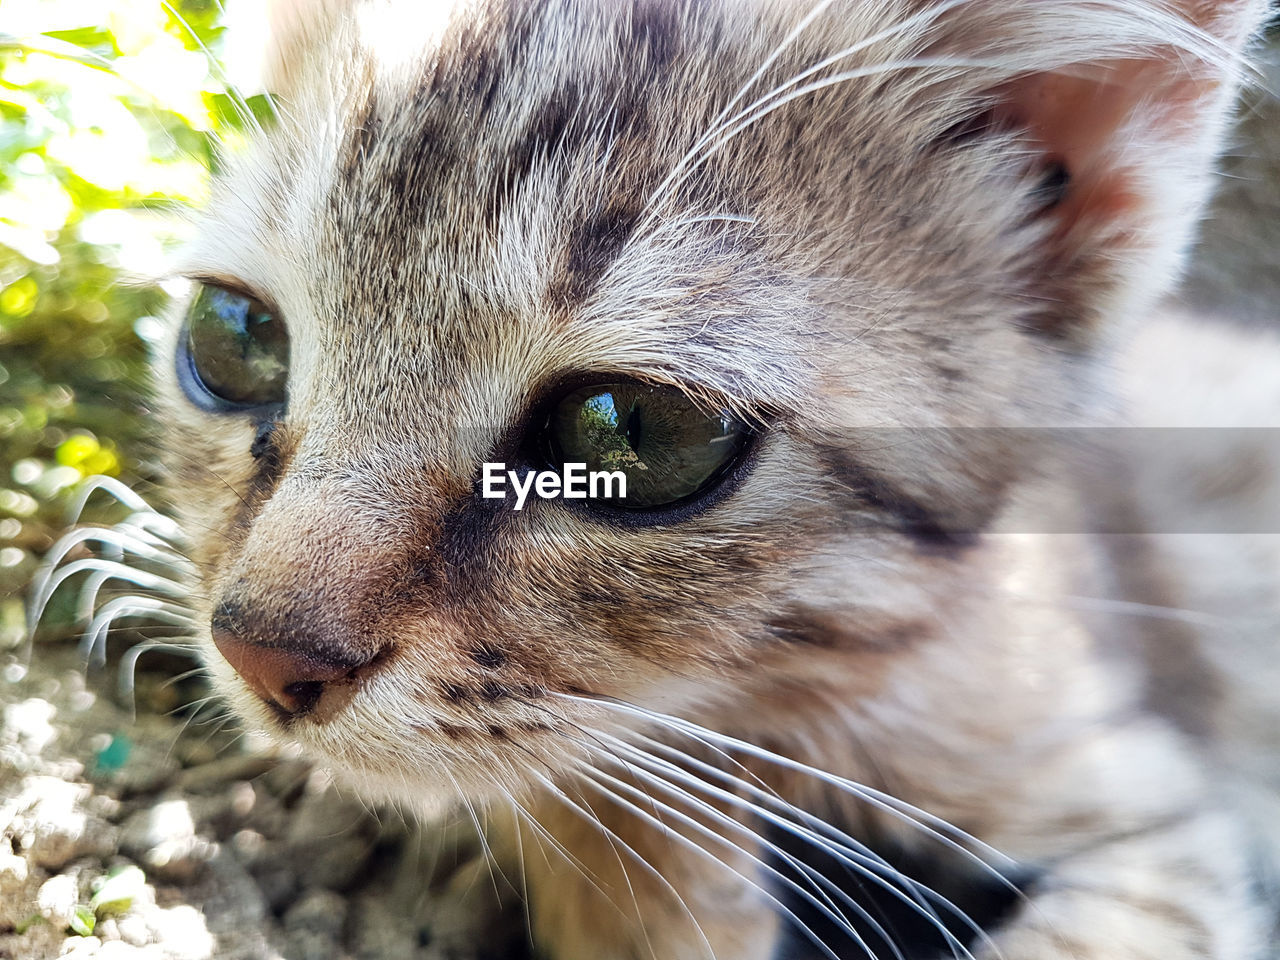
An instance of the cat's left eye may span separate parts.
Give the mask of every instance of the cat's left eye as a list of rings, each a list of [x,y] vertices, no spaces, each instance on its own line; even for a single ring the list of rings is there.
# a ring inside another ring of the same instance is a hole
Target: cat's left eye
[[[189,309],[179,345],[179,379],[189,398],[203,408],[220,412],[237,412],[284,404],[289,360],[289,341],[283,321],[262,302],[244,293],[211,284],[202,284]]]
[[[656,510],[688,502],[718,485],[739,459],[752,433],[748,425],[727,410],[706,410],[676,388],[635,382],[618,382],[583,387],[564,395],[551,411],[546,428],[548,455],[553,464],[584,463],[588,471],[619,471],[626,475],[626,497],[611,504],[626,510]]]

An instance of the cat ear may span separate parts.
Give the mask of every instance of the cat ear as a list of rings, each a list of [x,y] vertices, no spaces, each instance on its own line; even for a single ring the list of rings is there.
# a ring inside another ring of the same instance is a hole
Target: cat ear
[[[307,74],[315,67],[316,53],[333,40],[333,35],[344,20],[349,20],[362,0],[268,0],[254,4],[261,27],[260,75],[262,87],[271,93],[284,96],[306,81]]]
[[[308,85],[329,86],[334,67],[347,67],[353,59],[353,49],[358,46],[374,51],[380,68],[387,69],[418,60],[439,36],[463,0],[410,0],[393,4],[390,0],[267,0],[264,6],[268,41],[263,62],[265,85],[270,92],[288,97],[291,91],[304,89]]]
[[[1170,5],[1134,1],[1109,4],[1119,16],[1108,18],[1102,5],[1098,6],[1099,40],[1110,19],[1150,38],[1130,51],[1115,43],[1095,62],[1070,62],[1049,72],[1027,74],[1000,88],[998,113],[1003,124],[1025,130],[1045,169],[1046,240],[1045,302],[1051,304],[1043,325],[1052,332],[1073,336],[1097,323],[1099,317],[1139,308],[1164,289],[1175,274],[1199,210],[1211,186],[1213,164],[1243,69],[1245,44],[1266,17],[1266,0],[1175,0]]]

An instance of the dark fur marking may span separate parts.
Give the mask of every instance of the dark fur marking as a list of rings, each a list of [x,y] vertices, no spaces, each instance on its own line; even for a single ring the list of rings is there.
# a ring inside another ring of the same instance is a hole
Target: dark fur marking
[[[786,614],[765,625],[765,629],[772,637],[785,643],[819,649],[855,648],[892,653],[898,652],[931,634],[928,624],[922,621],[896,621],[869,628],[852,621],[840,613],[797,609]]]
[[[446,681],[440,683],[440,689],[444,699],[451,703],[458,704],[469,702],[472,698],[472,693],[466,688],[458,684]]]
[[[371,88],[368,96],[355,116],[355,122],[348,131],[340,153],[341,169],[346,179],[350,179],[375,149],[381,139],[383,124],[379,111],[376,95]]]
[[[420,104],[415,100],[413,108],[420,119],[417,128],[395,154],[395,162],[379,175],[379,182],[389,193],[399,221],[410,221],[415,227],[419,218],[410,215],[414,213],[421,214],[439,203],[437,189],[446,170],[458,161],[457,149],[449,137],[449,131],[441,120],[429,114],[428,102]]]
[[[489,558],[502,547],[498,540],[502,525],[502,512],[505,502],[481,500],[477,489],[475,497],[451,511],[443,518],[436,544],[437,559],[442,564],[450,589],[446,595],[460,605],[469,605],[477,595],[482,595],[490,590],[497,573]]]
[[[599,280],[618,255],[636,226],[639,211],[634,205],[628,203],[616,205],[576,226],[570,236],[563,272],[551,285],[553,298],[569,304],[576,304],[587,298]]]
[[[397,593],[398,598],[402,600],[411,600],[420,595],[426,590],[434,590],[444,587],[445,576],[441,559],[429,549],[421,549],[415,551],[406,562],[404,579]]]
[[[850,461],[845,451],[829,447],[825,452],[824,461],[845,487],[871,507],[887,514],[896,521],[896,526],[922,548],[931,551],[941,550],[948,551],[973,545],[978,531],[966,529],[953,518],[946,517],[893,486],[889,481],[874,475]]]
[[[265,457],[272,456],[278,458],[278,452],[275,447],[273,437],[279,425],[277,420],[264,420],[258,423],[256,433],[249,450],[251,457],[256,460],[261,460]]]
[[[473,646],[469,653],[471,659],[481,666],[490,669],[495,669],[503,666],[507,660],[505,653],[487,641],[483,641]]]
[[[1038,211],[1043,212],[1059,205],[1065,198],[1070,188],[1071,180],[1070,172],[1063,162],[1059,160],[1050,162],[1034,192],[1033,199]]]
[[[963,371],[957,367],[935,361],[931,365],[935,372],[945,381],[949,383],[956,383],[965,382],[967,378]]]
[[[517,138],[503,165],[499,169],[499,177],[504,181],[507,188],[514,189],[527,177],[537,161],[547,158],[560,148],[567,135],[574,117],[579,94],[576,89],[570,88],[556,92],[535,114],[523,137]]]
[[[1004,134],[1010,131],[1014,126],[1010,120],[989,108],[963,118],[942,132],[935,140],[935,144],[950,147],[963,147],[980,140]]]
[[[477,692],[482,699],[489,703],[493,703],[512,698],[512,691],[507,687],[494,681],[487,681],[480,685]]]
[[[658,0],[637,0],[632,7],[631,26],[633,34],[640,42],[646,64],[652,69],[665,67],[675,58],[682,48],[681,39],[682,35],[681,12],[679,6]]]
[[[788,644],[800,645],[823,649],[829,649],[836,646],[833,636],[825,632],[814,630],[811,625],[800,619],[788,618],[763,625],[769,636]]]
[[[449,739],[456,741],[463,739],[467,731],[463,728],[454,724],[440,723],[438,726],[440,733]]]
[[[256,514],[257,506],[270,497],[282,477],[290,457],[283,444],[283,425],[279,419],[271,417],[259,422],[256,433],[249,450],[254,462],[254,472],[244,498],[245,504],[240,511],[247,523],[250,515]]]
[[[605,584],[595,584],[584,582],[574,588],[574,597],[579,604],[586,607],[597,607],[614,608],[623,605],[626,601],[620,592],[611,589]]]

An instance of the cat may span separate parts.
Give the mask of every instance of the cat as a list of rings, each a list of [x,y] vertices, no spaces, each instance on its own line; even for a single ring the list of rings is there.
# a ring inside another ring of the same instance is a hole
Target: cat
[[[903,955],[908,939],[794,853],[818,850],[910,916],[943,954],[1014,960],[1258,959],[1272,944],[1275,782],[1264,750],[1275,738],[1244,706],[1267,708],[1276,583],[1264,536],[1253,553],[1170,536],[1087,535],[1115,499],[1155,510],[1159,458],[1138,462],[1130,489],[1108,473],[1098,499],[1069,482],[1087,470],[1049,440],[1111,419],[1127,373],[1188,358],[1177,395],[1198,375],[1192,324],[1155,307],[1179,270],[1266,4],[1252,0],[478,0],[468,3],[294,0],[274,5],[264,79],[277,115],[221,173],[178,272],[194,281],[155,365],[176,516],[195,541],[189,603],[213,685],[247,723],[301,748],[365,796],[415,806],[443,793],[485,808],[493,857],[526,886],[532,940],[548,960],[766,960],[792,930],[819,956]],[[625,473],[627,499],[482,497],[481,472],[498,462],[520,474],[578,463]],[[987,884],[1008,894],[999,918],[968,919],[960,892]],[[935,891],[889,852],[941,864]],[[1252,676],[1255,696],[1245,706],[1232,692]]]

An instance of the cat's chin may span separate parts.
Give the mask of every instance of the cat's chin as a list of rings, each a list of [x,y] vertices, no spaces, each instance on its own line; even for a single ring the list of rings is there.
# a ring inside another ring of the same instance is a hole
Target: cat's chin
[[[335,764],[326,758],[312,756],[316,763],[332,776],[334,784],[342,791],[352,793],[368,803],[391,806],[407,814],[426,820],[434,819],[453,809],[461,802],[482,803],[500,798],[501,792],[490,787],[486,793],[464,787],[449,775],[442,764],[433,771],[430,766],[412,770],[376,769]]]
[[[302,755],[330,773],[339,787],[353,792],[368,802],[389,804],[420,817],[433,817],[462,803],[484,805],[528,797],[538,786],[538,778],[528,772],[528,755],[519,748],[510,749],[510,756],[503,756],[504,751],[494,751],[483,762],[462,752],[451,755],[435,753],[435,744],[419,743],[415,751],[406,750],[394,755],[382,751],[366,750],[360,742],[340,751],[304,745],[300,745]],[[519,756],[525,758],[526,767],[520,765]]]

